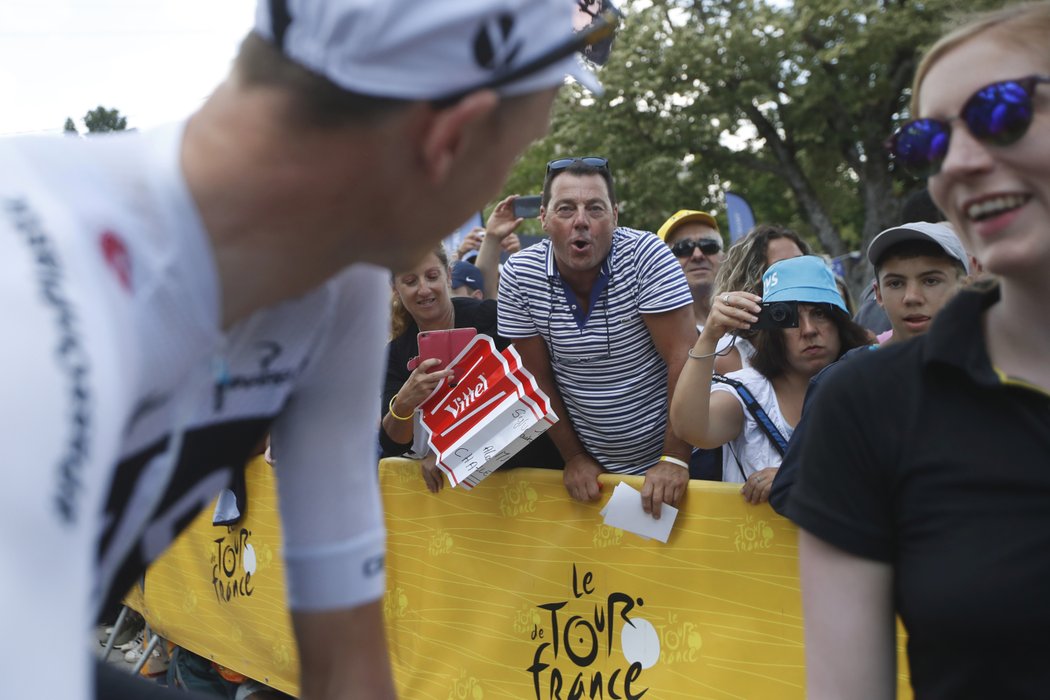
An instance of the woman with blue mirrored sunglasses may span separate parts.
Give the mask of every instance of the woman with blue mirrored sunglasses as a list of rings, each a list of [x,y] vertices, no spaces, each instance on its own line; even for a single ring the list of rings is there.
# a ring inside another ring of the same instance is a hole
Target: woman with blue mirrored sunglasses
[[[1007,5],[975,19],[935,43],[921,62],[914,82],[912,114],[919,118],[905,125],[889,142],[898,165],[929,175],[928,190],[967,247],[995,277],[958,293],[939,313],[929,332],[906,343],[858,355],[829,373],[805,411],[813,439],[801,442],[799,473],[785,511],[800,526],[799,551],[805,625],[808,698],[893,698],[898,692],[896,614],[909,635],[907,668],[916,700],[947,698],[1046,698],[1050,684],[1050,608],[1046,597],[1050,575],[1050,126],[1050,1]]]
[[[937,174],[946,155],[954,123],[962,121],[973,137],[990,145],[1005,146],[1013,144],[1025,135],[1034,118],[1033,98],[1038,85],[1050,82],[1050,75],[1031,75],[1023,78],[998,82],[982,87],[967,100],[960,114],[952,119],[923,118],[911,120],[900,127],[890,138],[886,144],[895,162],[914,175],[922,177]]]

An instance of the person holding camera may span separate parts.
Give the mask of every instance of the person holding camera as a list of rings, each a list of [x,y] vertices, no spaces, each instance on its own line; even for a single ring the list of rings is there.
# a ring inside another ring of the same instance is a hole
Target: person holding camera
[[[811,254],[810,246],[795,232],[781,225],[763,223],[755,226],[742,238],[731,245],[722,258],[714,285],[714,296],[720,296],[726,293],[740,290],[762,295],[761,281],[766,270],[777,261]],[[749,333],[736,333],[736,339],[728,352],[716,356],[715,368],[722,375],[748,367],[755,350]]]
[[[867,332],[851,320],[831,271],[821,258],[809,255],[778,261],[762,276],[763,297],[744,291],[722,293],[715,299],[712,310],[679,378],[671,404],[671,424],[677,436],[696,446],[709,449],[723,445],[723,482],[743,483],[741,493],[750,504],[768,502],[771,484],[794,427],[800,417],[809,379],[850,349],[867,344]],[[713,374],[716,349],[723,335],[736,330],[756,330],[751,366],[722,376]]]
[[[534,211],[531,207],[521,205],[534,198],[510,195],[497,203],[490,214],[485,229],[480,230],[480,243],[471,261],[481,272],[484,278],[483,299],[497,299],[501,266],[501,258],[505,255],[511,255],[521,250],[521,243],[515,231],[526,218],[532,218],[538,215],[538,203]]]

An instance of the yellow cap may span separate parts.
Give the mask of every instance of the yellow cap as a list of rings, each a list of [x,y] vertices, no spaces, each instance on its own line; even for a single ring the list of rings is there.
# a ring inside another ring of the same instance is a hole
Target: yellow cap
[[[660,228],[657,233],[660,239],[665,241],[670,233],[680,225],[688,222],[697,221],[711,227],[720,233],[719,227],[714,217],[705,212],[694,210],[679,210],[666,220]]]

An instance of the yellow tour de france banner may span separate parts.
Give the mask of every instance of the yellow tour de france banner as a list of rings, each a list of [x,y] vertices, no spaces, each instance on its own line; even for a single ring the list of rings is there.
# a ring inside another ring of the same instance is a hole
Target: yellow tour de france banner
[[[667,545],[604,525],[599,512],[620,480],[640,489],[643,478],[603,476],[602,498],[592,505],[569,500],[557,471],[526,469],[495,472],[471,492],[445,487],[437,496],[426,491],[416,461],[384,459],[379,468],[388,528],[386,615],[387,633],[400,697],[412,700],[690,699],[772,699],[804,697],[804,648],[795,527],[767,507],[746,505],[734,485],[692,481]],[[285,601],[274,478],[269,465],[259,458],[248,469],[248,510],[243,522],[232,528],[212,526],[209,508],[148,572],[143,590],[128,597],[161,636],[221,664],[291,694],[296,694],[298,662]],[[911,698],[900,633],[898,697]]]

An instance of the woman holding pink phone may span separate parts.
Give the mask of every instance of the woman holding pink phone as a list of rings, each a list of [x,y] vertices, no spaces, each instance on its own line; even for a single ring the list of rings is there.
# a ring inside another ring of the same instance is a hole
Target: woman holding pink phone
[[[422,475],[428,489],[435,494],[443,487],[444,477],[434,463],[433,455],[426,455],[426,443],[415,416],[416,409],[430,394],[441,380],[452,376],[452,372],[442,365],[452,357],[441,359],[420,354],[419,333],[473,328],[477,333],[491,336],[501,350],[510,343],[497,334],[497,306],[495,300],[452,296],[448,256],[441,244],[413,269],[395,272],[392,276],[392,338],[388,346],[388,362],[383,399],[384,411],[379,432],[381,457],[405,456],[422,457]],[[562,468],[561,458],[545,434],[509,460],[503,468],[520,466]]]

